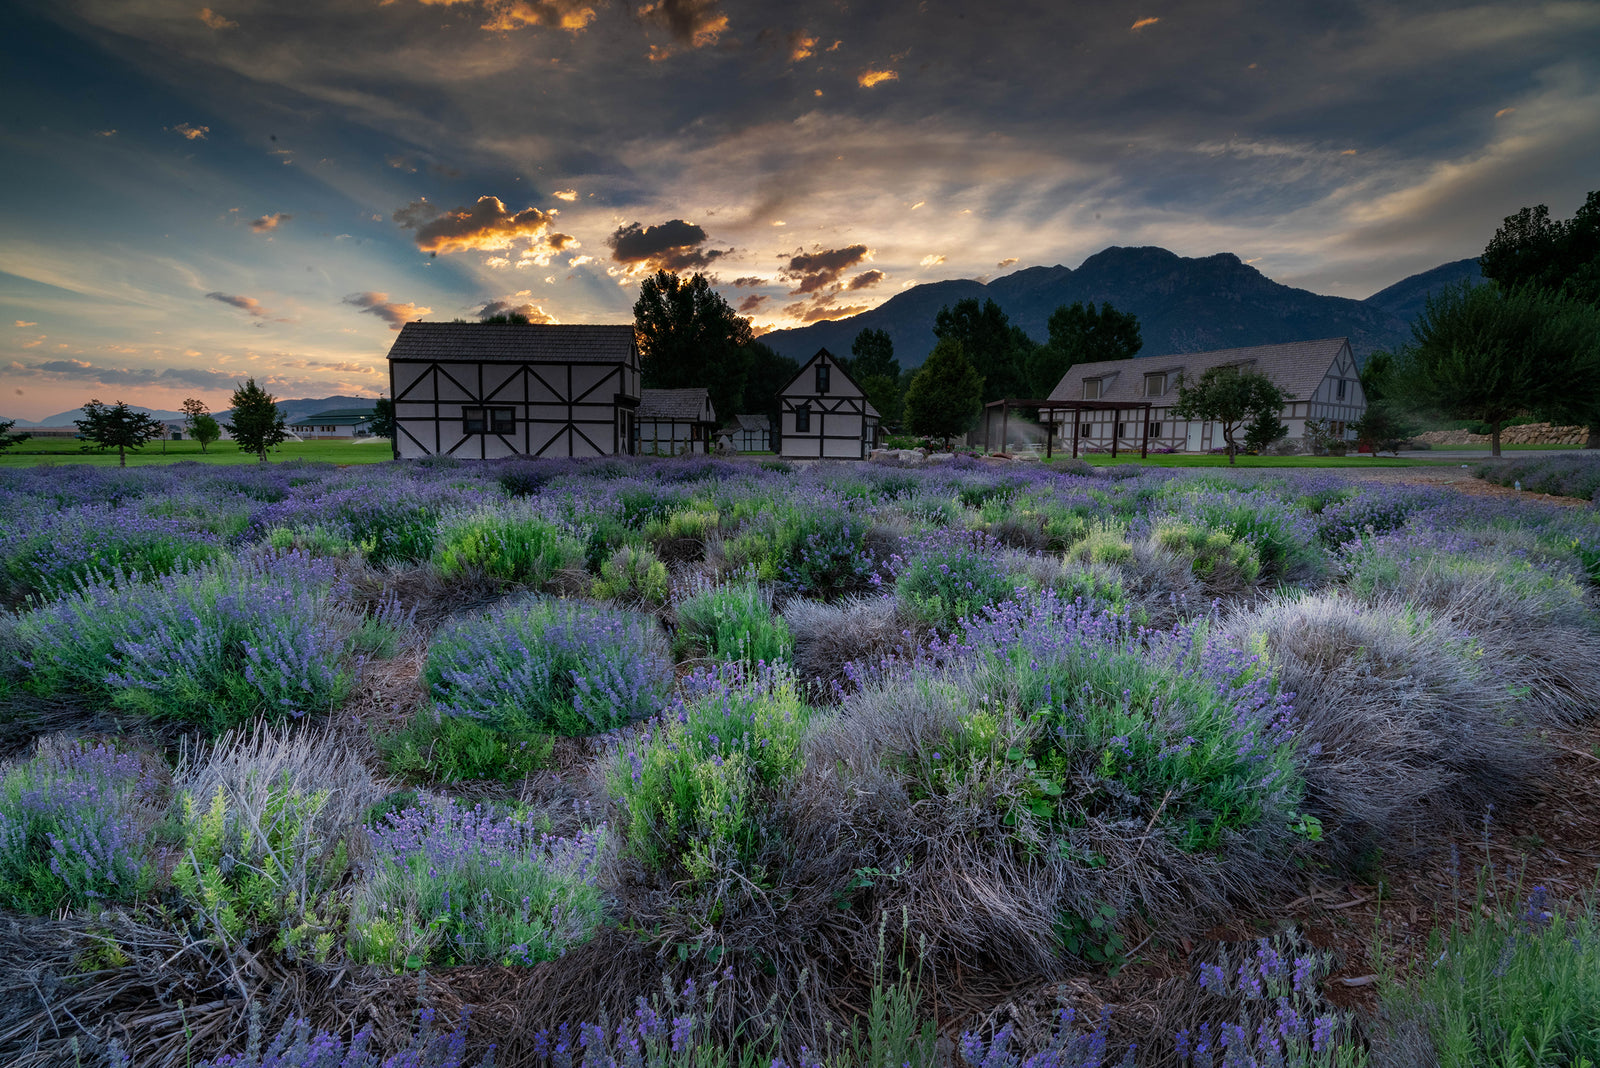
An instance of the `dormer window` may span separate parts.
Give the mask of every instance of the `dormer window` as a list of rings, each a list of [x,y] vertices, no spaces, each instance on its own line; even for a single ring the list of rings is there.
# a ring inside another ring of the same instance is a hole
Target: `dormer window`
[[[1089,379],[1085,379],[1083,385],[1083,400],[1096,400],[1100,398],[1102,394],[1102,380],[1098,378],[1093,378]]]
[[[816,391],[819,395],[828,393],[830,382],[830,367],[826,361],[820,361],[816,368]]]
[[[1158,397],[1163,395],[1166,389],[1167,373],[1158,373],[1144,375],[1145,397]]]

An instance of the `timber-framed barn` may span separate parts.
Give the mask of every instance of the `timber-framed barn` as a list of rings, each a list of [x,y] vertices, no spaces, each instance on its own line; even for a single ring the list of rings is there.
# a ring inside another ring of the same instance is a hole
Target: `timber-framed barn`
[[[880,414],[867,399],[864,392],[825,347],[803,364],[798,373],[781,391],[780,455],[786,458],[865,459],[876,443]]]
[[[633,326],[496,323],[410,323],[404,325],[389,353],[390,387],[395,407],[394,455],[398,460],[443,454],[476,460],[517,456],[582,457],[632,453],[635,439],[635,415],[640,399],[640,359]]]

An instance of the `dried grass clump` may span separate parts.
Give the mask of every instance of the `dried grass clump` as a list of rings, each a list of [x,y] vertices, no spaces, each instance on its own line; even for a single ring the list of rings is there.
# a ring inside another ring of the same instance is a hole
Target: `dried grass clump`
[[[1469,639],[1445,618],[1415,609],[1394,597],[1365,603],[1333,593],[1305,596],[1281,595],[1225,621],[1221,629],[1235,642],[1264,647],[1279,685],[1295,694],[1308,806],[1325,821],[1336,843],[1348,850],[1415,845],[1480,816],[1488,805],[1525,792],[1540,751],[1526,729],[1512,723],[1517,703],[1508,686],[1478,657]]]
[[[874,663],[914,643],[897,612],[895,599],[854,597],[830,603],[795,598],[782,605],[782,615],[794,639],[794,663],[798,677],[810,684],[819,679],[825,688],[846,682],[845,666],[851,662]]]

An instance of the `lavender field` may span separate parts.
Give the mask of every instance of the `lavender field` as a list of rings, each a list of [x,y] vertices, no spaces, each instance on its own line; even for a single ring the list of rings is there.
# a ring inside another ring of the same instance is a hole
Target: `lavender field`
[[[1499,864],[1487,843],[1501,821],[1540,811],[1553,759],[1600,742],[1600,512],[1312,471],[1179,471],[961,462],[933,467],[605,461],[0,470],[0,1064],[355,1065],[513,1065],[775,1065],[1574,1065],[1600,1061],[1600,940],[1593,859],[1555,894]],[[1324,887],[1367,887],[1380,927],[1305,917]],[[1434,899],[1389,899],[1441,871]],[[1409,904],[1409,942],[1382,944]]]

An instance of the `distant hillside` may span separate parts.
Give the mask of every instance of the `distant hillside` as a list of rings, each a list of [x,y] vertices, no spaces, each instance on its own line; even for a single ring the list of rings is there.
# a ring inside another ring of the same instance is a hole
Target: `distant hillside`
[[[284,412],[288,422],[292,423],[305,416],[339,408],[365,407],[374,404],[374,399],[350,396],[335,396],[326,398],[279,400],[276,406]],[[33,426],[70,426],[75,420],[83,418],[83,409],[79,408],[51,415],[40,421],[16,420],[18,429]],[[131,410],[146,413],[161,421],[182,421],[185,413],[178,411],[152,409],[137,405],[130,405]],[[212,413],[221,422],[225,422],[231,415],[231,409]]]
[[[1483,277],[1476,257],[1452,262],[1406,278],[1368,297],[1363,303],[1385,311],[1409,323],[1423,311],[1427,297],[1433,292],[1468,281],[1475,284],[1482,281]]]
[[[1076,270],[1062,266],[1029,268],[985,283],[967,280],[918,285],[855,317],[764,334],[762,340],[783,354],[802,361],[822,347],[843,355],[862,328],[889,332],[902,367],[919,367],[934,344],[932,326],[939,308],[967,298],[995,299],[1013,322],[1038,341],[1046,340],[1048,316],[1059,306],[1081,301],[1108,302],[1139,317],[1144,343],[1141,355],[1157,355],[1348,335],[1358,358],[1375,349],[1396,346],[1408,338],[1411,309],[1431,287],[1463,278],[1462,261],[1405,280],[1364,301],[1318,294],[1273,282],[1229,252],[1202,258],[1185,258],[1158,247],[1110,247],[1090,257]]]

